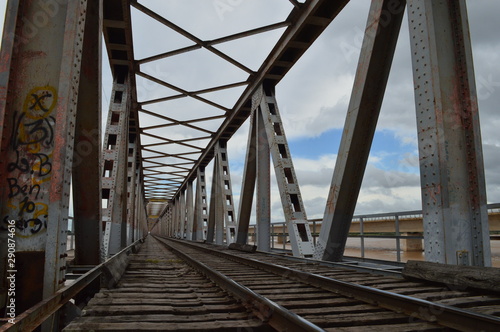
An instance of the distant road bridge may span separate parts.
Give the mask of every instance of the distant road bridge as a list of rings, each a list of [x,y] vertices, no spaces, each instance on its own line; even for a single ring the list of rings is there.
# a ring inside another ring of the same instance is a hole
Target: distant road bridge
[[[415,211],[406,211],[402,212],[359,215],[354,216],[349,230],[350,236],[361,237],[370,237],[370,233],[375,234],[386,233],[393,234],[388,238],[401,237],[402,251],[422,251],[423,247],[422,242],[424,230],[423,219],[421,210]],[[490,236],[493,239],[500,239],[500,235],[495,233],[500,232],[500,204],[488,204],[488,218],[490,233],[496,232]],[[272,223],[271,232],[276,243],[283,243],[283,239],[287,239],[288,231],[285,222],[281,223]],[[310,230],[315,242],[318,236],[321,232],[322,224],[322,219],[310,219],[309,224]],[[255,225],[249,225],[250,240],[255,241],[255,235],[257,232]],[[385,235],[377,235],[383,239]]]

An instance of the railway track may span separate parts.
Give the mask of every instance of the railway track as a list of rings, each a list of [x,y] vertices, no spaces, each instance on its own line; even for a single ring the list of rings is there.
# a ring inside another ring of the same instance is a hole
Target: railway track
[[[116,327],[124,322],[144,321],[144,316],[137,316],[138,305],[131,305],[135,299],[126,294],[130,293],[140,298],[141,289],[148,289],[148,296],[155,293],[163,301],[151,303],[149,310],[161,311],[163,307],[168,305],[164,300],[164,291],[175,292],[181,279],[189,284],[196,280],[203,281],[208,289],[221,296],[221,305],[235,311],[232,317],[238,317],[231,328],[223,317],[219,316],[217,321],[221,326],[213,325],[211,329],[201,320],[191,320],[190,329],[178,320],[176,330],[234,330],[236,321],[241,331],[248,330],[256,331],[265,330],[313,331],[317,330],[336,331],[435,331],[455,329],[465,331],[498,331],[500,327],[500,297],[463,290],[451,289],[440,285],[409,281],[397,276],[383,276],[281,257],[260,253],[244,253],[220,247],[169,239],[149,237],[145,243],[159,255],[160,250],[174,263],[169,267],[178,272],[171,276],[173,284],[162,284],[165,279],[152,273],[154,261],[149,266],[132,261],[118,288],[102,292],[90,302],[85,314],[69,327],[68,331],[80,331],[84,329],[105,330],[112,325]],[[146,330],[162,324],[167,327],[177,313],[154,313],[145,316],[154,320],[150,326],[136,324],[137,330]],[[121,308],[114,311],[106,307],[126,306],[130,303],[128,315]],[[160,249],[160,243],[168,250]],[[191,277],[184,279],[183,273]],[[114,299],[123,298],[121,303]],[[112,314],[112,318],[103,316]],[[190,304],[186,302],[185,310]]]
[[[67,326],[64,331],[217,331],[254,330],[272,330],[267,324],[257,319],[237,300],[204,276],[179,259],[173,252],[167,250],[154,238],[149,236],[138,253],[131,255],[128,267],[116,288],[101,290],[85,307],[82,315]]]
[[[219,247],[161,239],[171,247],[187,254],[193,258],[203,260],[209,267],[218,271],[237,281],[299,315],[305,319],[327,330],[385,330],[389,329],[402,331],[431,330],[443,327],[467,331],[498,331],[500,327],[500,297],[428,283],[408,281],[400,277],[376,275],[304,261],[300,263],[295,259],[289,259],[261,253],[252,254],[229,250],[224,247]]]

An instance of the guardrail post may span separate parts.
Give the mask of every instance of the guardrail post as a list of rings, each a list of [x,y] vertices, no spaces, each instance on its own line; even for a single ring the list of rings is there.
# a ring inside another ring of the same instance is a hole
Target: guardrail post
[[[286,223],[283,223],[282,226],[282,231],[283,235],[282,233],[283,245],[283,250],[286,250],[287,235],[286,234]]]
[[[400,235],[401,237],[400,231],[399,218],[398,214],[395,214],[395,226],[396,244],[397,262],[400,262],[401,260],[401,255],[400,248],[401,250],[400,241]]]
[[[361,253],[361,257],[364,258],[365,256],[365,248],[364,225],[364,221],[363,217],[360,217],[360,239]]]

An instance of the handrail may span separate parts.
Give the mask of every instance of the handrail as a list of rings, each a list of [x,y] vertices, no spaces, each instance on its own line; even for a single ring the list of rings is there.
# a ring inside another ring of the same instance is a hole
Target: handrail
[[[396,224],[410,217],[422,217],[422,210],[410,210],[408,211],[394,212],[370,214],[358,215],[353,216],[352,221],[360,224],[360,230],[359,235],[349,235],[349,237],[360,238],[361,259],[365,257],[364,239],[367,238],[390,239],[396,239],[396,261],[401,263],[401,247],[400,240],[405,239],[422,239],[425,237],[418,235],[401,235]],[[389,233],[395,233],[395,235],[367,235],[363,230],[363,226],[364,222],[378,221],[383,220],[389,220],[389,219],[395,222],[395,227],[394,231]],[[286,226],[286,222],[271,222],[271,249],[276,249],[274,242],[275,236],[279,237],[283,237],[283,250],[286,250],[286,239],[288,235]],[[317,236],[316,227],[322,223],[322,219],[310,219],[308,220],[312,225],[312,236],[315,245]],[[488,214],[496,212],[500,212],[500,203],[492,203],[487,205]],[[278,233],[274,232],[274,226],[282,226],[282,232]],[[255,235],[255,231],[254,233],[249,233],[249,235]]]

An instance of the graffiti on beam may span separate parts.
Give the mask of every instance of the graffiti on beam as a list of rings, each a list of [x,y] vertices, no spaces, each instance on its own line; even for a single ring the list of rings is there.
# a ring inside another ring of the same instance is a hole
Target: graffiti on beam
[[[56,121],[52,114],[57,102],[57,90],[51,86],[35,87],[27,94],[21,111],[13,113],[13,125],[11,133],[9,160],[7,164],[7,181],[6,186],[8,190],[7,212],[3,218],[3,228],[7,229],[8,220],[16,220],[17,235],[23,237],[29,237],[43,233],[47,228],[49,192],[52,168],[52,157],[54,145],[54,129]]]

